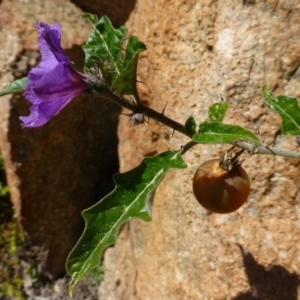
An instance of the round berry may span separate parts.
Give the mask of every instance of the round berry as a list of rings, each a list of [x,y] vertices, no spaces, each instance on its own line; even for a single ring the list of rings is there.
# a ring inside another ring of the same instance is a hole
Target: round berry
[[[193,189],[195,197],[201,205],[209,211],[222,214],[230,213],[241,207],[246,201],[249,195],[250,189],[250,180],[245,170],[238,163],[235,167],[228,171],[221,167],[219,159],[213,159],[203,163],[197,170],[194,176],[193,183]]]

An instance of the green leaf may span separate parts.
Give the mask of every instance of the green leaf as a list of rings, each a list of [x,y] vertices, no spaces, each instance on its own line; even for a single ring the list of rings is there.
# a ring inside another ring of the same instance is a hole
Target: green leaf
[[[71,294],[75,284],[87,274],[87,272],[96,266],[105,248],[115,242],[121,225],[134,217],[147,221],[151,221],[151,213],[153,198],[157,187],[164,177],[167,171],[171,169],[181,169],[187,167],[178,151],[168,151],[157,156],[145,158],[139,166],[132,170],[123,174],[115,174],[114,179],[116,186],[114,190],[91,208],[84,210],[82,214],[86,222],[85,229],[80,239],[68,257],[66,265],[67,272],[72,276],[72,281],[69,288]]]
[[[92,32],[88,38],[87,43],[83,47],[86,56],[85,61],[85,65],[88,69],[92,69],[98,64],[102,61],[106,61],[106,63],[111,65],[111,72],[113,73],[113,77],[118,75],[122,64],[121,58],[122,54],[122,45],[126,35],[127,30],[125,26],[121,26],[119,29],[115,29],[108,18],[104,15],[99,21],[95,18],[93,19],[89,13],[84,16],[90,16],[88,19],[98,23],[94,23],[94,28]]]
[[[27,82],[27,77],[26,77],[16,80],[9,85],[4,88],[0,93],[0,97],[9,94],[11,94],[23,92]]]
[[[226,112],[228,108],[228,104],[226,102],[222,101],[218,103],[216,103],[210,106],[208,112],[209,120],[212,122],[219,121],[217,122],[222,122]]]
[[[247,140],[251,142],[258,143],[259,145],[260,141],[253,133],[242,127],[235,125],[224,124],[219,122],[205,122],[200,125],[199,133],[198,133],[193,136],[193,141],[198,143],[211,144],[221,144],[228,143],[239,140]]]
[[[138,59],[139,52],[146,50],[146,46],[141,42],[135,36],[131,36],[128,41],[126,49],[123,51],[123,43],[128,29],[123,25],[119,29],[115,29],[108,18],[104,16],[99,20],[93,14],[87,14],[84,16],[94,24],[94,28],[86,43],[83,47],[85,54],[85,69],[89,71],[94,71],[97,66],[105,85],[112,89],[117,91],[121,94],[126,95],[136,95],[136,74]]]
[[[134,95],[136,91],[135,86],[136,88],[136,74],[137,70],[138,56],[140,52],[146,50],[146,46],[141,42],[134,36],[130,36],[125,53],[125,56],[120,74],[114,81],[111,88],[118,90],[122,94],[130,95]]]
[[[98,16],[94,14],[88,13],[84,13],[82,17],[90,21],[91,23],[96,24],[98,21]]]
[[[194,118],[193,117],[189,117],[186,121],[185,124],[185,128],[186,132],[190,135],[192,135],[196,133],[196,123]]]
[[[269,109],[279,114],[282,120],[282,133],[286,135],[293,135],[295,136],[300,135],[300,111],[297,99],[298,98],[286,96],[279,96],[276,99],[273,94],[269,91],[265,85],[262,89],[263,96],[268,103]]]

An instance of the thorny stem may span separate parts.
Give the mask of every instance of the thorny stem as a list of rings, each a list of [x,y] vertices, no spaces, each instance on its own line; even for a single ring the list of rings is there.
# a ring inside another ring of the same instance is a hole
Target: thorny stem
[[[133,104],[127,99],[120,95],[114,92],[109,89],[105,89],[99,93],[100,97],[110,101],[112,101],[134,112],[142,112],[147,116],[171,128],[175,131],[177,131],[191,138],[192,138],[192,135],[188,133],[183,125],[169,118],[162,113],[160,113],[139,102],[138,104]],[[300,159],[300,152],[291,151],[273,147],[266,146],[262,144],[255,144],[245,141],[236,141],[231,143],[233,145],[247,151],[250,155],[259,154],[275,155],[290,158]],[[198,143],[191,141],[186,144],[182,146],[180,151],[182,155]]]
[[[154,119],[178,132],[179,132],[191,138],[192,136],[187,133],[184,126],[181,124],[169,118],[163,114],[156,111],[141,103],[139,103],[136,105],[131,103],[125,98],[120,95],[115,93],[108,89],[104,90],[106,91],[101,92],[100,97],[114,102],[134,112],[138,112],[143,113],[150,118]]]

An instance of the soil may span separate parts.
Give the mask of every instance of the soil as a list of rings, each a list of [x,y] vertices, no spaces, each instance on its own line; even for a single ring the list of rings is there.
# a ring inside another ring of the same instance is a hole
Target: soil
[[[68,292],[68,286],[70,282],[70,277],[66,275],[64,277],[56,279],[51,279],[51,277],[47,271],[47,267],[44,263],[44,257],[47,253],[43,247],[30,246],[28,243],[24,243],[19,248],[18,253],[13,256],[8,253],[4,254],[5,260],[12,263],[13,259],[19,263],[13,265],[9,263],[2,263],[0,267],[0,274],[6,274],[9,278],[0,278],[1,283],[7,282],[11,285],[13,296],[11,295],[4,294],[3,287],[0,291],[0,300],[14,300],[18,299],[39,300],[65,300],[70,299]],[[93,272],[93,274],[88,276],[78,283],[74,290],[74,294],[72,299],[77,300],[81,299],[94,300],[98,299],[97,293],[100,279],[102,278],[101,270],[97,270]],[[18,276],[19,281],[16,281],[16,276]]]

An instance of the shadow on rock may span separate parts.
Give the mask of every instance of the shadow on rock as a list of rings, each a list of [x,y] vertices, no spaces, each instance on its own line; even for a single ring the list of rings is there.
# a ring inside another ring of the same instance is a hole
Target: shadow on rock
[[[104,15],[108,16],[111,21],[115,27],[119,27],[125,24],[130,15],[134,8],[137,0],[128,0],[124,1],[116,0],[104,0],[100,1],[88,0],[83,1],[81,0],[72,0],[72,2],[82,9],[85,12],[89,12],[95,14],[99,16],[99,18]]]
[[[284,299],[294,300],[298,300],[298,294],[297,289],[300,284],[300,280],[299,276],[295,273],[291,273],[283,267],[279,265],[275,265],[269,268],[265,268],[264,266],[259,264],[254,258],[252,254],[244,249],[240,244],[239,246],[240,250],[243,257],[243,261],[250,288],[250,291],[241,293],[232,299],[235,300],[265,299],[281,300]]]
[[[9,173],[11,181],[18,182],[19,198],[15,197],[15,201],[19,206],[21,224],[31,245],[39,247],[43,245],[47,247],[48,251],[46,264],[51,278],[56,278],[65,274],[65,263],[68,255],[78,240],[84,228],[84,221],[81,215],[82,211],[96,203],[114,188],[113,175],[119,170],[118,149],[118,138],[117,131],[119,114],[121,110],[118,106],[112,103],[107,103],[98,97],[83,94],[74,99],[56,116],[43,126],[36,128],[22,128],[18,117],[29,115],[30,102],[24,100],[22,95],[17,95],[12,98],[9,114],[8,135],[9,143],[2,144],[2,148],[10,155],[11,162],[14,166],[14,172]],[[82,61],[82,48],[74,47],[66,51],[77,67]]]

